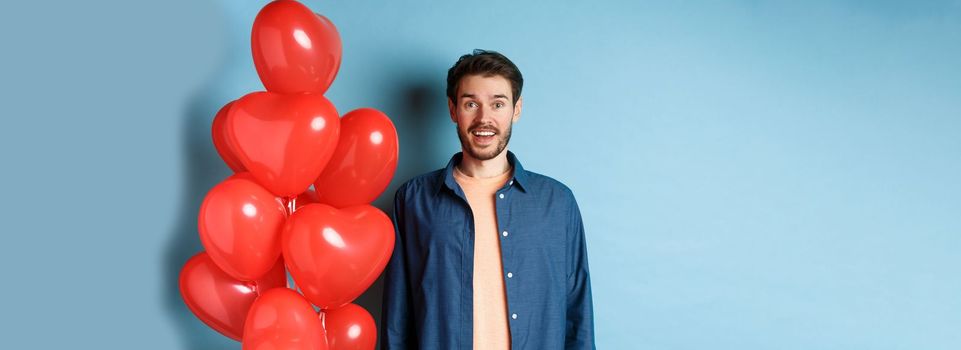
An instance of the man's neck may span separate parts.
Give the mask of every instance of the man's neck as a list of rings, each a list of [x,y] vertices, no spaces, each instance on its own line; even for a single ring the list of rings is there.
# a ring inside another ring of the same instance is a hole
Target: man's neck
[[[463,152],[463,156],[458,168],[464,175],[475,178],[489,178],[501,175],[510,170],[510,165],[507,156],[507,149],[495,157],[488,160],[479,160],[470,156],[467,152]]]

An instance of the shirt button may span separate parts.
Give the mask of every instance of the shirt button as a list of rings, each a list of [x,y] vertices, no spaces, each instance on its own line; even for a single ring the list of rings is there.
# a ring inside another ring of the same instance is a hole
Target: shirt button
[[[510,272],[508,272],[507,275],[508,278],[512,278],[512,273]]]
[[[499,198],[503,199],[505,197],[503,193],[499,195]]]
[[[509,185],[512,185],[514,181],[512,179],[509,183]]]
[[[505,237],[509,236],[508,235],[508,232],[507,231],[503,231],[502,235]]]
[[[517,315],[516,313],[511,315],[512,319],[517,319]]]

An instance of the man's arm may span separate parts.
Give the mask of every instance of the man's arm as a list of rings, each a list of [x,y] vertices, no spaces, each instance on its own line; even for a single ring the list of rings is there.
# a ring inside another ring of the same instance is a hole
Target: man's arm
[[[407,186],[403,186],[395,193],[394,208],[392,215],[395,232],[395,246],[390,260],[385,270],[384,290],[383,294],[380,348],[384,350],[401,349],[411,349],[416,348],[416,340],[413,330],[413,321],[410,298],[410,289],[407,276],[407,266],[405,254],[404,213],[404,206],[403,193]]]
[[[584,228],[579,208],[572,195],[568,244],[569,271],[568,280],[567,315],[565,349],[595,349],[594,336],[592,300],[587,251]]]

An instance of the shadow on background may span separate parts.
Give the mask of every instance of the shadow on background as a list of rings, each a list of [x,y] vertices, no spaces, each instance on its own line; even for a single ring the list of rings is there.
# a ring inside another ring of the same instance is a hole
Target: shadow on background
[[[202,92],[191,97],[187,104],[181,124],[181,155],[183,163],[182,186],[176,223],[165,248],[163,281],[162,285],[169,286],[164,292],[166,308],[169,316],[179,329],[183,343],[182,349],[194,350],[231,347],[235,342],[208,327],[191,313],[184,303],[179,292],[178,281],[180,270],[188,259],[203,250],[197,231],[197,217],[202,200],[210,189],[229,175],[229,170],[223,163],[213,146],[210,134],[210,127],[214,114],[217,110],[216,103],[210,94]]]
[[[443,167],[446,163],[440,164],[431,155],[437,150],[439,137],[445,137],[437,132],[447,119],[444,87],[430,80],[415,77],[420,76],[436,76],[437,71],[432,71],[433,67],[399,67],[390,71],[407,73],[393,78],[391,82],[384,85],[385,95],[391,97],[382,109],[393,121],[398,132],[400,152],[398,166],[390,187],[372,204],[387,213],[392,213],[394,194],[397,188],[412,177]],[[383,275],[381,275],[364,294],[357,298],[354,302],[369,311],[374,318],[379,331],[381,327],[382,297],[383,293]],[[421,75],[410,72],[427,73]]]

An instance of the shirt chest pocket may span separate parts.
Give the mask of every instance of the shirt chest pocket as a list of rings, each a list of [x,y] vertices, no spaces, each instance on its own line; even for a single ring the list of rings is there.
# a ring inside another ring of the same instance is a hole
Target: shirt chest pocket
[[[419,225],[412,232],[416,233],[419,249],[426,258],[433,256],[442,255],[446,256],[453,254],[462,250],[470,234],[470,228],[465,223],[464,218],[455,218],[448,216],[434,216],[418,220]]]
[[[551,281],[551,283],[562,281],[566,273],[566,227],[547,221],[536,220],[529,222],[525,222],[523,226],[513,227],[510,234],[502,239],[502,250],[511,261],[516,264],[515,268],[529,270],[537,273],[540,277]]]

